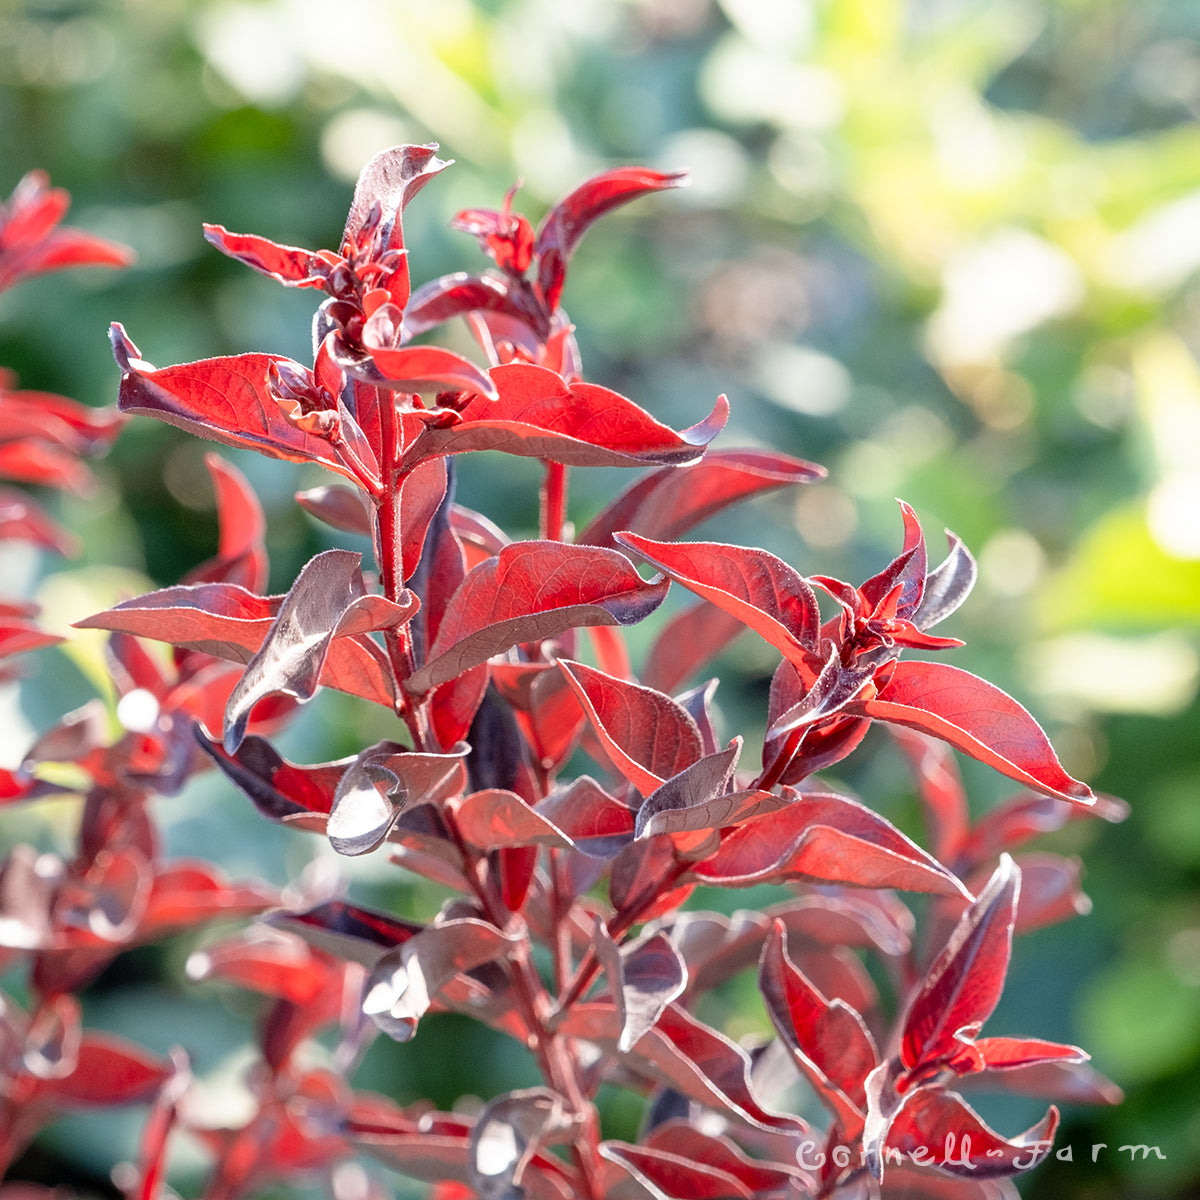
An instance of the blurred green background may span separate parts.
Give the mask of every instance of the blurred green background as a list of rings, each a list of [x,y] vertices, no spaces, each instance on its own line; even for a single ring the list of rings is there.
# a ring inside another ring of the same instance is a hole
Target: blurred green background
[[[312,295],[283,290],[206,247],[201,220],[311,248],[336,246],[356,172],[375,151],[398,142],[436,140],[457,164],[423,192],[406,219],[414,279],[483,265],[472,240],[445,227],[459,207],[496,205],[516,178],[531,218],[593,170],[630,161],[693,173],[690,189],[640,202],[595,227],[576,256],[564,302],[578,326],[588,378],[619,389],[671,423],[691,423],[727,391],[734,414],[721,444],[776,447],[826,464],[830,480],[749,508],[703,534],[769,546],[803,569],[861,581],[900,547],[899,495],[915,506],[931,536],[948,525],[978,553],[982,579],[952,631],[969,643],[951,659],[1013,691],[1045,723],[1070,770],[1132,805],[1124,825],[1075,829],[1059,846],[1084,855],[1092,914],[1018,943],[1008,992],[988,1031],[1078,1040],[1128,1093],[1118,1110],[1068,1109],[1059,1144],[1074,1151],[1020,1183],[1026,1198],[1193,1196],[1200,1185],[1200,641],[1200,5],[1189,0],[416,0],[0,0],[0,195],[35,165],[75,196],[70,220],[136,247],[135,269],[44,277],[0,297],[0,359],[29,386],[107,404],[117,383],[104,332],[116,318],[157,365],[249,349],[307,356]],[[102,465],[96,494],[60,503],[62,519],[85,535],[83,557],[60,565],[6,546],[0,565],[4,593],[36,596],[59,625],[182,572],[214,552],[216,530],[199,440],[136,421]],[[184,948],[126,956],[97,990],[92,1019],[170,1043],[169,1006],[188,1013],[214,1082],[235,1063],[246,1012],[196,999],[178,979]],[[284,879],[306,862],[314,843],[264,825],[211,780],[164,810],[177,850],[222,855],[229,868]],[[97,644],[82,641],[72,657],[50,651],[0,713],[3,763],[16,761],[36,730],[90,696]],[[429,1087],[441,1104],[527,1082],[503,1053],[481,1080],[474,1050],[431,1076],[415,1047],[382,1048],[369,1084],[410,1100]],[[293,490],[321,480],[282,464],[236,455],[267,503],[275,588],[331,538],[290,503]],[[536,468],[484,460],[463,465],[460,498],[526,536],[535,526]],[[760,724],[772,653],[749,637],[722,659],[725,735]],[[844,782],[891,816],[912,820],[911,790],[886,739],[872,739]],[[322,700],[301,727],[308,760],[357,751],[361,712]],[[70,1121],[39,1143],[48,1161],[73,1139],[83,1172],[111,1148]],[[574,471],[570,515],[582,525],[621,479]],[[966,773],[981,810],[1007,790],[985,771]],[[1008,1132],[1041,1115],[1035,1102],[1002,1110]],[[1158,1146],[1147,1162],[1120,1146]]]

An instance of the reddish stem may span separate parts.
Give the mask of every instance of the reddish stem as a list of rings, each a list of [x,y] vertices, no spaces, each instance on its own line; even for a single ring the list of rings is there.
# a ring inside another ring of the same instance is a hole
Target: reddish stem
[[[543,537],[550,540],[561,540],[566,520],[567,478],[567,467],[562,464],[548,461],[544,464],[546,468],[541,494],[541,527]]]

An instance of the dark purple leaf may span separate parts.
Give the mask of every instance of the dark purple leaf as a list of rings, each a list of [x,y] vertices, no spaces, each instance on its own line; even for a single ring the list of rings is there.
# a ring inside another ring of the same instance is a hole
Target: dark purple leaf
[[[516,934],[506,934],[489,923],[473,918],[457,918],[427,927],[402,945],[380,957],[371,969],[362,1009],[384,1032],[398,1041],[409,1041],[415,1034],[418,1021],[457,974],[506,956],[520,936]]]
[[[918,628],[924,630],[930,628],[954,612],[965,600],[973,588],[977,575],[977,567],[973,557],[958,537],[947,531],[950,551],[946,559],[927,575],[922,599],[910,618]]]

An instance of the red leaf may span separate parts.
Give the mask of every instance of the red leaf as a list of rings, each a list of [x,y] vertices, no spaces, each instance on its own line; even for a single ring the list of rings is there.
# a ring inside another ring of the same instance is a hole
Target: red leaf
[[[272,457],[297,462],[316,462],[358,483],[363,475],[355,457],[371,471],[379,470],[370,447],[343,405],[330,412],[337,417],[340,434],[353,457],[346,457],[339,443],[307,431],[288,419],[269,383],[273,366],[305,381],[311,378],[311,371],[285,358],[263,354],[248,354],[210,359],[158,369],[143,361],[119,324],[110,327],[115,356],[122,373],[118,404],[122,412],[152,416],[198,435],[236,447],[248,447]]]
[[[379,152],[364,166],[358,178],[342,239],[343,250],[361,241],[369,223],[377,218],[381,237],[380,250],[402,250],[404,246],[401,221],[402,214],[407,205],[427,183],[451,163],[436,157],[437,143],[400,145]],[[393,301],[403,309],[408,299],[408,280],[407,255],[400,255],[389,290]]]
[[[1065,800],[1094,804],[1092,789],[1066,774],[1039,724],[1017,701],[995,686],[963,670],[940,663],[899,662],[874,699],[856,701],[851,707],[863,715],[903,725],[934,735],[1024,785]]]
[[[211,740],[203,729],[196,729],[195,734],[201,747],[214,761],[220,770],[251,800],[262,815],[277,821],[307,813],[327,815],[331,809],[336,787],[351,759],[313,765],[296,765],[281,757],[265,739],[252,735],[245,738],[235,754],[228,754],[219,742]]]
[[[969,825],[967,798],[954,756],[947,744],[917,731],[896,725],[890,731],[910,763],[936,856],[943,862],[954,863],[966,838]]]
[[[303,702],[314,695],[334,639],[395,627],[408,621],[419,606],[415,595],[406,592],[400,604],[366,592],[361,572],[361,556],[350,551],[328,550],[316,556],[304,566],[284,600],[267,635],[229,698],[225,718],[225,746],[232,753],[244,736],[250,713],[256,703],[270,694],[283,693]]]
[[[545,845],[568,849],[573,847],[571,839],[540,811],[530,806],[516,793],[500,789],[485,789],[463,797],[450,805],[459,832],[466,841],[480,850],[489,851],[507,847]]]
[[[595,547],[584,547],[546,541],[513,543],[468,573],[447,606],[427,661],[406,683],[406,689],[417,694],[452,678],[519,643],[540,641],[579,626],[629,624],[643,619],[664,600],[668,585],[666,581],[645,583],[622,554]]]
[[[237,584],[253,592],[261,592],[267,585],[268,565],[264,542],[266,527],[263,511],[256,495],[242,473],[215,453],[205,455],[205,463],[211,476],[216,497],[219,528],[219,543],[216,557],[194,569],[181,581],[186,584],[213,582],[227,582]]]
[[[664,1080],[678,1091],[704,1106],[732,1114],[757,1129],[798,1129],[804,1126],[798,1117],[770,1112],[759,1103],[750,1084],[751,1057],[740,1046],[694,1017],[678,1004],[670,1004],[663,1012],[652,1029],[642,1037],[625,1058],[626,1065],[645,1073],[659,1084]],[[612,1003],[585,1002],[574,1005],[555,1027],[563,1034],[597,1042],[615,1054],[622,1024]]]
[[[308,250],[279,244],[257,235],[231,233],[221,225],[205,223],[203,227],[206,240],[224,254],[287,286],[325,288],[332,267],[325,257]]]
[[[89,265],[128,266],[135,258],[131,250],[101,237],[71,228],[57,228],[69,206],[69,194],[63,189],[51,188],[45,171],[35,170],[29,172],[20,180],[6,203],[0,205],[0,292],[25,277],[60,268]]]
[[[701,736],[694,720],[671,698],[651,689],[618,679],[577,662],[560,658],[559,664],[583,706],[606,751],[619,771],[645,796],[651,795],[668,779],[696,761],[703,752]]]
[[[60,527],[42,512],[36,505],[20,492],[6,488],[0,488],[0,540],[19,540],[26,541],[67,556],[77,553],[79,548],[78,539]]]
[[[969,1052],[970,1042],[991,1014],[1000,997],[1009,961],[1021,873],[1010,857],[1005,854],[987,886],[965,912],[913,998],[904,1021],[900,1057],[910,1074],[925,1074],[942,1063],[954,1066],[965,1052],[975,1061],[975,1069],[982,1065],[977,1052]]]
[[[826,998],[788,958],[783,922],[776,920],[762,953],[757,981],[773,1024],[802,1071],[848,1136],[859,1135],[867,1106],[865,1080],[880,1060],[874,1042],[861,1016],[842,1000]]]
[[[93,1033],[85,1036],[79,1049],[76,1067],[70,1075],[44,1084],[40,1095],[53,1097],[57,1103],[70,1106],[102,1106],[149,1101],[175,1071],[171,1063],[122,1038],[111,1035]]]
[[[684,172],[664,173],[638,167],[626,167],[603,172],[584,182],[551,209],[538,229],[534,252],[538,260],[538,279],[548,311],[558,307],[567,263],[580,239],[595,220],[615,208],[646,193],[684,185],[688,179]]]
[[[833,794],[800,794],[785,808],[743,823],[723,837],[719,850],[712,857],[691,867],[693,877],[702,882],[718,882],[726,886],[744,886],[761,882],[806,878],[877,888],[893,888],[949,895],[966,895],[965,890],[956,877],[877,813],[850,799]]]
[[[774,645],[810,679],[815,678],[814,661],[817,656],[821,620],[815,594],[805,578],[783,561],[764,550],[714,543],[673,544],[653,541],[631,533],[617,533],[614,540],[641,556],[685,587],[733,615]]]
[[[359,489],[336,485],[325,485],[296,493],[295,499],[307,512],[335,529],[367,537],[371,537],[371,512],[365,496]],[[405,483],[418,473],[413,472],[405,479]]]
[[[582,383],[570,385],[549,368],[523,363],[514,363],[493,368],[491,374],[498,398],[475,397],[459,412],[457,421],[447,425],[425,424],[406,451],[402,466],[408,468],[429,457],[487,449],[540,458],[569,465],[612,466],[685,463],[697,459],[726,422],[729,404],[722,396],[707,419],[679,433],[662,424],[627,398],[599,386]]]
[[[632,841],[635,815],[631,809],[609,794],[586,774],[571,781],[568,785],[553,792],[536,806],[536,810],[561,830],[586,854],[609,859]]]
[[[384,310],[377,310],[364,326],[363,343],[379,373],[379,382],[393,390],[417,393],[444,390],[460,390],[494,398],[496,392],[493,382],[486,372],[460,355],[436,346],[415,346],[393,347],[383,342],[377,319]],[[372,376],[368,381],[374,383],[376,379]]]
[[[906,1101],[892,1123],[886,1138],[887,1151],[898,1151],[918,1165],[934,1166],[945,1172],[970,1178],[982,1178],[1011,1175],[1032,1168],[1050,1152],[1059,1118],[1058,1110],[1052,1107],[1038,1124],[1012,1139],[1006,1139],[991,1129],[957,1093],[939,1089],[917,1089]]]
[[[422,925],[381,912],[338,900],[324,902],[302,912],[278,911],[263,919],[272,927],[297,935],[316,948],[337,957],[369,967],[379,960],[381,953],[399,947],[422,931]]]
[[[404,326],[409,336],[416,336],[452,318],[478,312],[499,313],[516,319],[529,327],[534,334],[545,337],[550,331],[543,309],[529,299],[528,293],[514,286],[510,280],[489,275],[473,276],[465,272],[455,272],[431,281],[414,290],[405,311]]]
[[[278,903],[275,893],[262,884],[230,884],[216,868],[203,861],[175,860],[156,869],[140,924],[142,935],[156,935],[159,929],[176,926],[189,927],[216,917],[229,917],[258,913]]]
[[[999,1070],[1019,1068],[1053,1062],[1083,1063],[1091,1057],[1078,1047],[1036,1039],[1028,1039],[1004,1037],[976,1038],[975,1047],[983,1059],[987,1070]]]
[[[648,1197],[658,1200],[755,1200],[756,1193],[734,1175],[704,1161],[697,1162],[665,1148],[652,1148],[608,1140],[600,1144],[599,1152],[606,1161],[604,1195],[619,1200]],[[637,1181],[637,1191],[629,1191],[629,1180]]]
[[[686,469],[660,468],[634,482],[596,516],[576,539],[580,543],[611,545],[616,531],[630,530],[647,537],[670,541],[719,511],[750,496],[822,476],[825,472],[815,465],[780,454],[757,451],[712,451]]]

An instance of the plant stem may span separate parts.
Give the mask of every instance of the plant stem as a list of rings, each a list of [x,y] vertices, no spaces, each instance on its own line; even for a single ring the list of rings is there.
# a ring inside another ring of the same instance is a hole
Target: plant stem
[[[567,479],[567,468],[563,464],[547,461],[545,465],[546,469],[541,494],[541,522],[542,536],[549,540],[561,540],[566,519]]]

